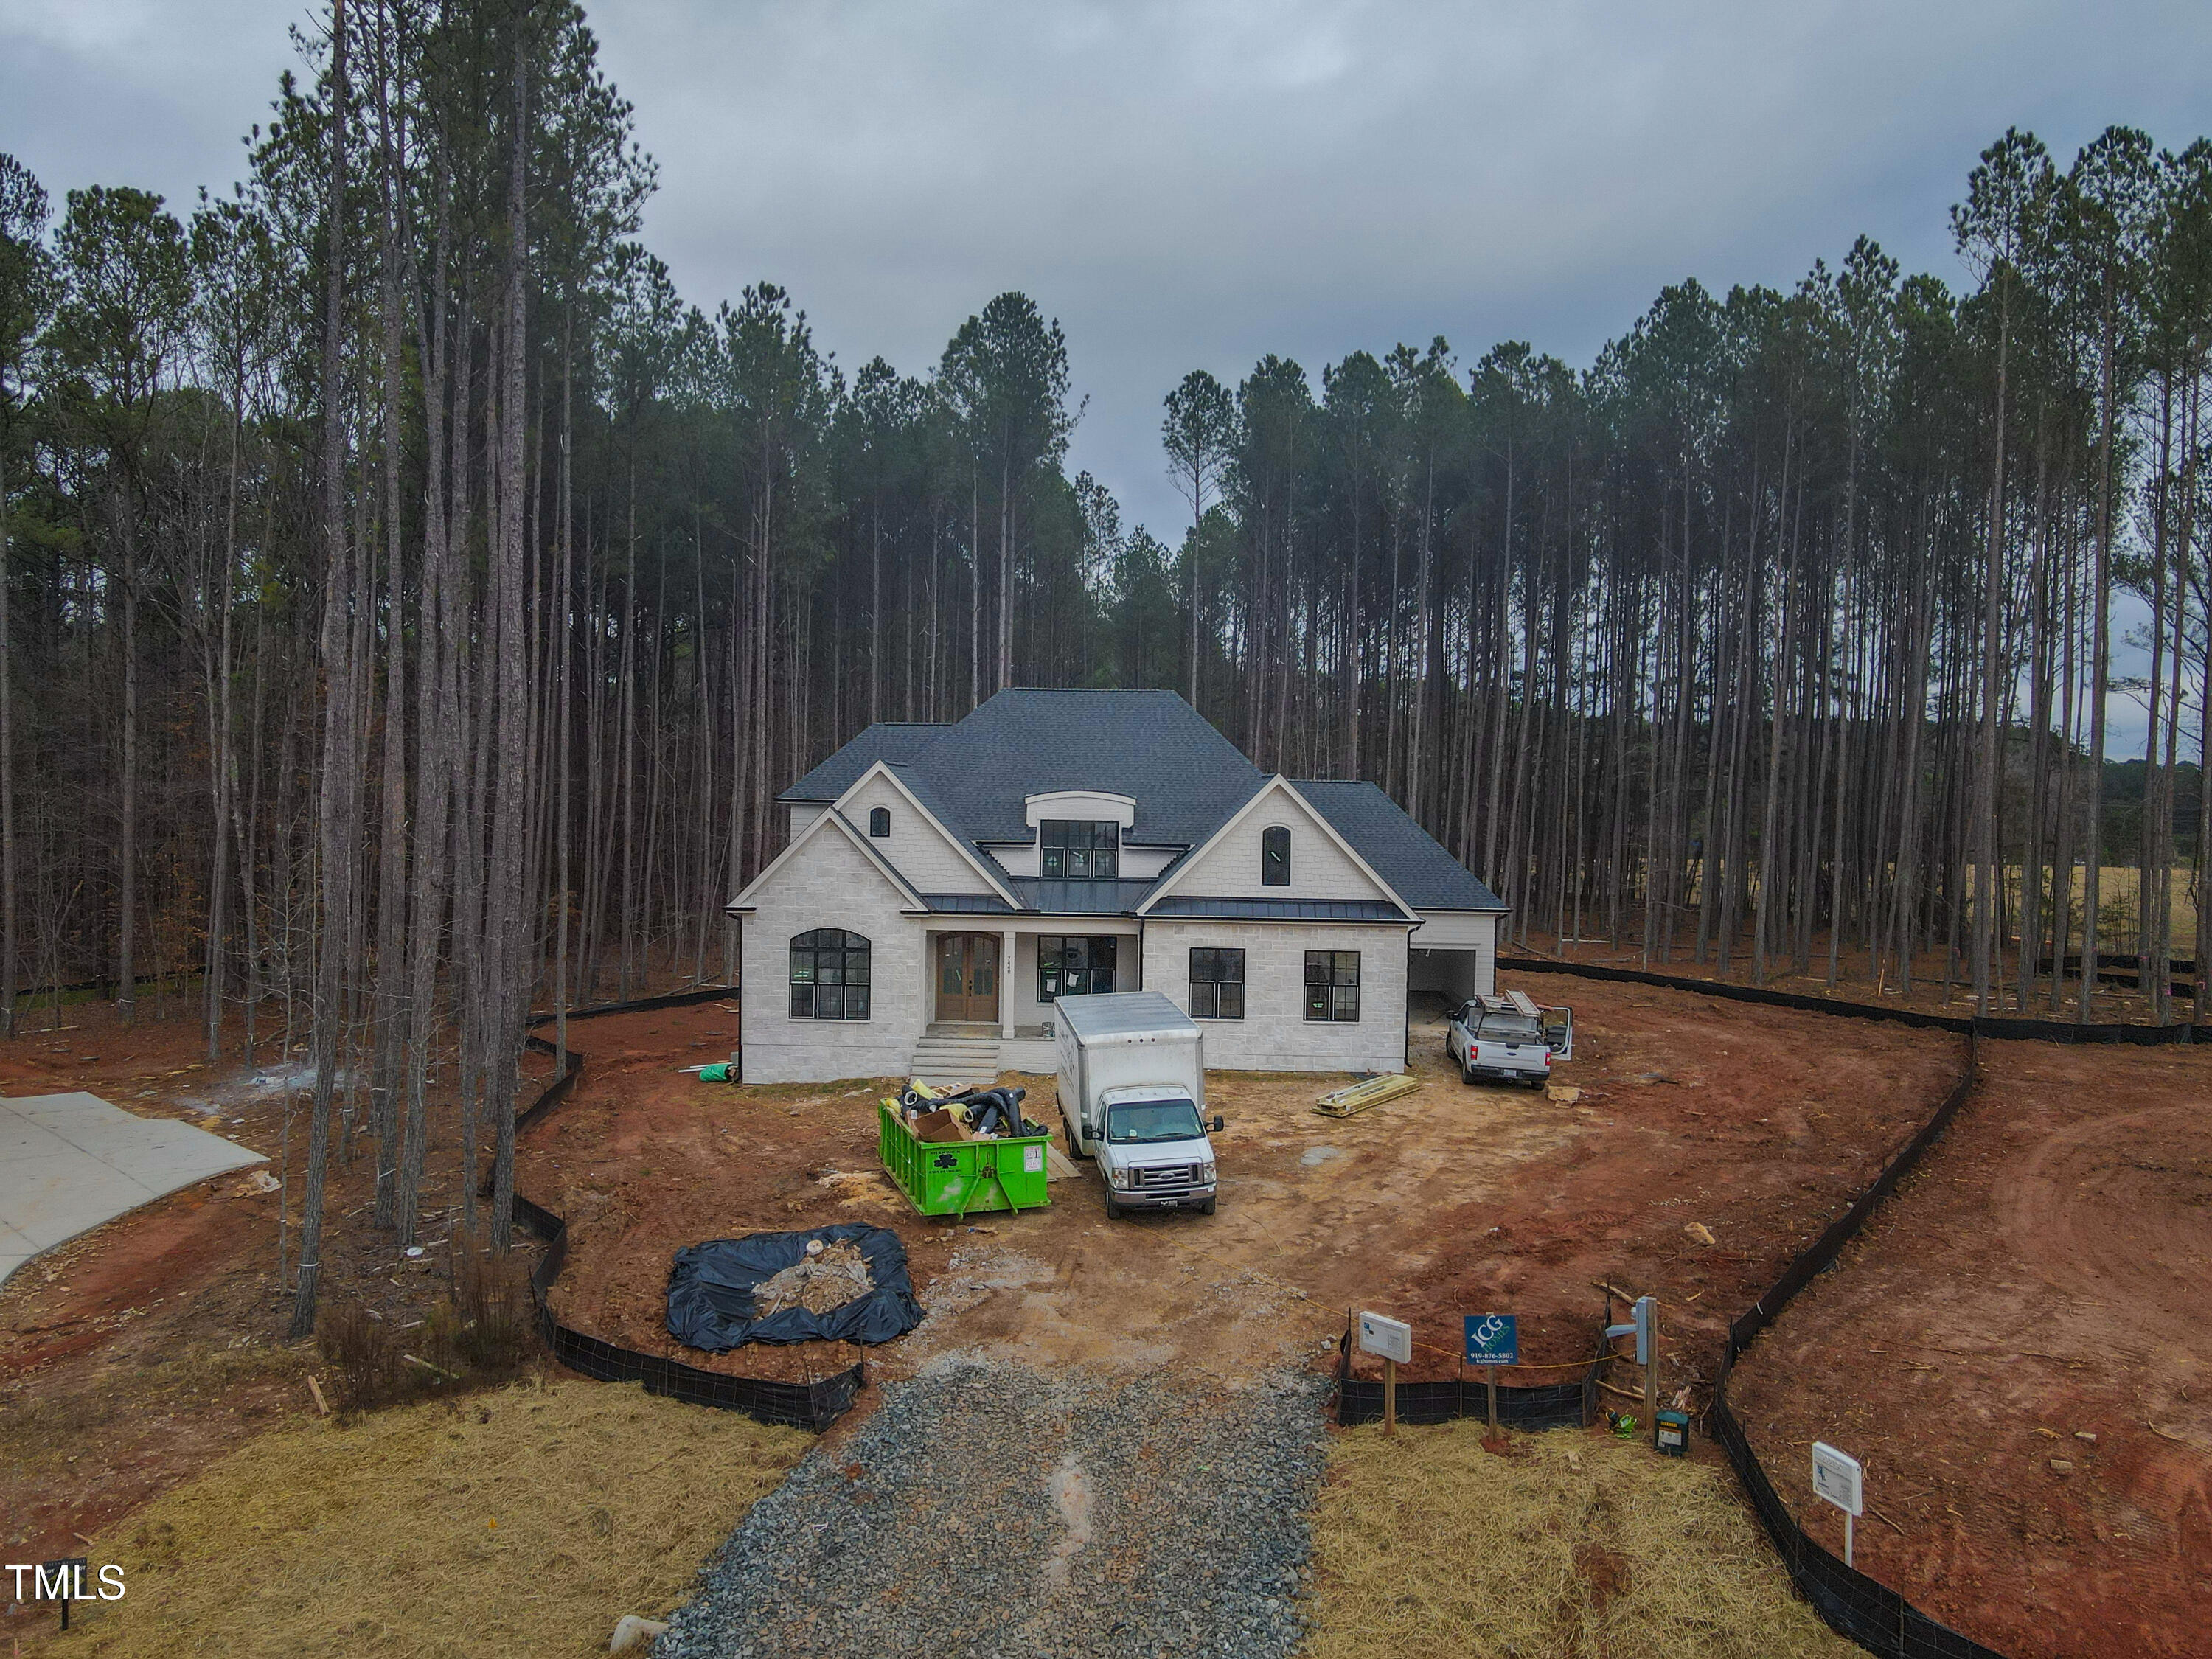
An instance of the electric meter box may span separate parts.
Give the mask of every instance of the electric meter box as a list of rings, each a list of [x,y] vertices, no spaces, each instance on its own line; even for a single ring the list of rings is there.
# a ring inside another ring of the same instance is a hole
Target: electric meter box
[[[1690,1419],[1687,1413],[1680,1411],[1662,1409],[1656,1413],[1655,1423],[1655,1446],[1662,1455],[1680,1457],[1686,1455],[1690,1428]]]

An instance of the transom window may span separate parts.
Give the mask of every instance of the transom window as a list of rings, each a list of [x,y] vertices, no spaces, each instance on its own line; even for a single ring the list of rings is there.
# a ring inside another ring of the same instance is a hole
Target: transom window
[[[1357,1022],[1359,1018],[1360,952],[1309,951],[1304,953],[1304,1018],[1310,1022]]]
[[[835,928],[813,930],[793,937],[790,942],[790,1017],[797,1019],[865,1020],[870,1017],[871,948],[869,939],[856,933]]]
[[[1189,1014],[1194,1018],[1243,1019],[1244,1013],[1245,951],[1242,948],[1202,947],[1190,950],[1190,979]]]
[[[1113,879],[1117,872],[1120,825],[1113,821],[1044,820],[1040,826],[1040,876],[1048,879]]]
[[[1288,885],[1290,881],[1291,835],[1287,827],[1278,825],[1264,829],[1261,838],[1261,883],[1266,885]]]
[[[878,806],[870,810],[868,823],[868,833],[872,838],[889,838],[891,833],[890,811],[886,807]]]
[[[1038,1002],[1048,1003],[1056,996],[1113,993],[1115,989],[1118,942],[1114,936],[1083,937],[1041,935],[1038,943]]]

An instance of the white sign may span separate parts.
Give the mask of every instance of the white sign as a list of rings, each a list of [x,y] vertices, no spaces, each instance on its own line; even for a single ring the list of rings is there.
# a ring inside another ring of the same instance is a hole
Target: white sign
[[[1814,1443],[1812,1449],[1812,1483],[1816,1495],[1854,1517],[1863,1513],[1862,1468],[1857,1460],[1823,1443]]]
[[[1024,1148],[1024,1167],[1026,1173],[1040,1173],[1045,1168],[1044,1150],[1040,1145]]]
[[[1358,1345],[1361,1350],[1401,1364],[1410,1364],[1412,1342],[1410,1325],[1370,1312],[1363,1311],[1358,1316]]]

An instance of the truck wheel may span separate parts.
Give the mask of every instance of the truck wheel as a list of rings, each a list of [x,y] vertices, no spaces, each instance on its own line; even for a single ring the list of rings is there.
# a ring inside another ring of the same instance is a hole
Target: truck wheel
[[[1463,1063],[1461,1069],[1462,1085],[1473,1085],[1476,1080],[1475,1070],[1472,1063]]]
[[[1210,1196],[1200,1205],[1200,1213],[1209,1216],[1215,1214],[1217,1208],[1217,1197]]]
[[[1111,1221],[1121,1218],[1123,1212],[1122,1206],[1109,1196],[1104,1200],[1104,1212],[1106,1218]]]

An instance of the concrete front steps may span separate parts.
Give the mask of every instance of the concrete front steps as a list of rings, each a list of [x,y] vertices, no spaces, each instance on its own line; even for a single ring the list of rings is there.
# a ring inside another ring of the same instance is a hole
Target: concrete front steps
[[[989,1086],[997,1080],[1001,1039],[995,1030],[980,1025],[938,1029],[926,1035],[916,1048],[908,1067],[908,1075],[934,1088],[944,1090]]]

